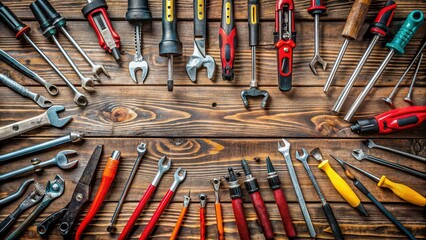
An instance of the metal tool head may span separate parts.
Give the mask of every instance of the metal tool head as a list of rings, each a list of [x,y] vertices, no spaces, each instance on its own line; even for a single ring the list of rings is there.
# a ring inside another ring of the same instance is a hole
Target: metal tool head
[[[80,184],[84,186],[88,186],[90,188],[93,184],[95,177],[96,179],[95,173],[100,159],[102,154],[103,149],[103,145],[99,144],[101,145],[97,145],[92,154],[85,168],[84,169],[79,181],[79,185]],[[77,190],[78,189],[74,190],[77,191]]]
[[[78,160],[77,160],[70,162],[67,156],[68,155],[72,155],[77,153],[76,151],[72,150],[65,150],[60,152],[55,156],[56,164],[57,166],[62,169],[69,169],[74,167],[78,164]]]
[[[146,144],[142,142],[143,143],[141,143],[137,146],[137,150],[138,154],[144,154],[146,152],[147,148],[146,149]]]
[[[71,132],[69,133],[71,141],[71,142],[76,143],[74,142],[78,142],[82,140],[84,136],[84,133],[81,133],[77,131],[78,132]]]
[[[78,92],[76,92],[74,96],[74,99],[73,99],[76,104],[83,107],[87,105],[88,104],[88,100],[86,96]]]
[[[406,96],[403,100],[408,103],[413,104],[413,102],[411,98],[411,96]]]
[[[203,193],[202,193],[198,195],[198,199],[199,197],[201,207],[204,208],[207,202],[207,194]]]
[[[194,40],[194,50],[193,55],[191,55],[186,66],[186,70],[188,75],[191,80],[191,81],[196,82],[198,68],[199,70],[202,66],[206,68],[207,72],[208,79],[212,79],[214,75],[216,67],[216,63],[213,57],[210,56],[205,54],[205,41],[203,40]]]
[[[45,193],[45,189],[43,185],[39,183],[35,183],[35,187],[33,191],[20,203],[20,207],[26,209],[36,204],[44,197]]]
[[[58,175],[56,175],[53,181],[48,181],[48,182],[46,186],[46,191],[45,198],[54,199],[62,195],[64,191],[65,183],[62,177]]]
[[[382,98],[383,101],[389,105],[389,107],[394,108],[394,105],[392,99],[388,97],[383,97],[385,98]]]
[[[241,91],[241,97],[243,101],[245,108],[247,108],[249,107],[249,103],[247,97],[256,97],[263,96],[263,98],[261,102],[261,108],[264,109],[265,109],[267,102],[267,101],[269,97],[269,93],[268,92],[264,90],[260,90],[254,87],[250,87],[252,88]]]
[[[350,171],[347,167],[346,162],[341,159],[338,158],[332,155],[329,155],[333,158],[338,162],[344,171],[346,176],[353,181],[356,181],[357,179]]]
[[[360,161],[366,158],[368,156],[361,150],[363,149],[356,149],[352,151],[352,154],[354,158]]]
[[[282,154],[287,153],[289,153],[290,148],[290,144],[287,140],[283,139],[282,140],[284,144],[285,145],[281,145],[280,141],[279,143],[278,141],[278,151],[282,153]]]
[[[50,95],[55,96],[59,93],[59,92],[58,88],[54,85],[48,82],[44,82],[44,84],[43,84],[45,88],[48,92]]]
[[[36,103],[42,108],[50,108],[53,104],[50,100],[40,95],[38,95],[38,96],[35,100]]]
[[[321,65],[323,70],[325,71],[327,66],[327,62],[323,60],[321,56],[319,55],[315,55],[309,64],[310,67],[312,71],[316,76],[317,74],[317,72],[315,68],[315,66],[318,62]]]
[[[190,190],[188,194],[189,195],[184,195],[184,199],[183,204],[184,207],[188,207],[191,199],[190,196]]]
[[[375,147],[376,145],[374,141],[370,139],[362,141],[363,145],[364,145],[369,148],[371,149]]]
[[[158,170],[156,175],[153,180],[151,184],[154,186],[157,186],[163,174],[170,169],[172,161],[172,160],[168,158],[165,156],[164,156],[160,158],[158,162]],[[167,161],[167,163],[165,165],[164,162],[166,159]]]
[[[186,170],[179,167],[174,174],[174,181],[169,189],[173,192],[175,192],[179,184],[185,180],[186,176]]]
[[[149,69],[148,63],[144,60],[139,61],[135,60],[129,63],[129,72],[133,81],[138,84],[138,80],[136,76],[137,71],[141,70],[142,72],[142,77],[141,75],[142,80],[142,84],[144,82],[147,76]]]
[[[109,73],[107,71],[104,67],[103,65],[95,64],[93,65],[92,66],[92,74],[96,80],[96,81],[100,81],[101,80],[99,76],[102,72],[103,73],[108,77],[110,77]]]
[[[321,162],[325,159],[322,158],[321,151],[320,149],[316,147],[317,148],[312,149],[311,153],[310,154],[314,159],[320,162]]]
[[[48,118],[51,125],[55,127],[60,128],[66,125],[72,118],[71,116],[63,118],[59,118],[58,113],[65,110],[65,108],[66,107],[57,105],[58,106],[53,106],[49,108],[46,112]]]
[[[219,191],[221,183],[221,178],[215,178],[209,181],[212,183],[212,184],[214,191],[217,192]]]
[[[88,92],[94,92],[96,91],[94,87],[95,83],[94,85],[94,80],[90,78],[86,77],[79,79],[81,80],[81,84],[82,88]]]
[[[296,151],[296,159],[302,162],[306,162],[309,156],[309,155],[305,148],[302,148],[303,155],[300,154],[299,151]]]

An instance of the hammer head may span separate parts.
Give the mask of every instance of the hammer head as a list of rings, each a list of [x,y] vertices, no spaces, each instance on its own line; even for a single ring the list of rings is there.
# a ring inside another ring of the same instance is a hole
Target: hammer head
[[[66,125],[72,118],[71,116],[63,118],[59,118],[58,113],[65,110],[65,107],[63,106],[51,106],[46,112],[48,118],[51,125],[55,127],[60,128]]]
[[[214,75],[215,69],[216,64],[214,59],[209,55],[207,55],[204,57],[201,55],[193,55],[191,56],[190,56],[189,60],[186,66],[186,70],[188,75],[191,80],[191,81],[195,82],[196,81],[197,73],[198,69],[202,67],[201,66],[205,67],[207,71],[207,75],[208,79],[212,79]]]
[[[258,88],[253,87],[252,88],[244,90],[241,93],[241,97],[243,101],[245,107],[248,108],[249,106],[248,100],[247,97],[256,97],[263,96],[263,98],[261,102],[261,108],[264,109],[265,109],[267,102],[267,101],[269,97],[269,93],[267,91],[256,89]]]

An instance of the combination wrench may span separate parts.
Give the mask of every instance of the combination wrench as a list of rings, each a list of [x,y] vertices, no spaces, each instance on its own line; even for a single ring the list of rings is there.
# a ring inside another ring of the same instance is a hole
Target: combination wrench
[[[388,147],[376,144],[373,140],[369,139],[361,142],[367,147],[371,149],[374,148],[375,148],[390,152],[397,154],[417,160],[424,162],[426,162],[426,158],[414,154],[408,153],[403,151]]]

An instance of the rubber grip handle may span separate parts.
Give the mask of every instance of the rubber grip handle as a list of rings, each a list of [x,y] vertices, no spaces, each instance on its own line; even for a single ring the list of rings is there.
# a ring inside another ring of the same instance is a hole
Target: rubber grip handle
[[[145,22],[150,22],[152,21],[152,17],[148,4],[148,0],[128,0],[128,6],[125,18],[127,18],[125,19],[133,24],[140,25]]]
[[[257,46],[259,43],[259,31],[260,29],[259,22],[260,11],[259,6],[260,8],[259,0],[249,0],[248,3],[248,18],[249,38],[249,45],[252,46]]]
[[[382,176],[380,180],[377,184],[377,186],[386,188],[390,189],[393,193],[402,199],[412,204],[423,207],[426,205],[426,198],[411,188],[405,185],[393,182],[385,177],[387,176]]]
[[[205,210],[202,206],[200,209],[200,240],[205,240],[206,236],[206,232],[205,215]]]
[[[312,15],[325,13],[327,9],[325,5],[323,4],[323,0],[311,0],[311,6],[307,9],[308,13]]]
[[[426,119],[426,106],[410,106],[403,108],[399,108],[388,111],[376,116],[374,119],[377,122],[379,133],[383,134],[388,133],[399,130],[407,129],[418,126],[423,123]]]
[[[221,240],[225,240],[224,233],[223,219],[222,212],[222,207],[220,203],[215,203],[216,222],[217,223],[218,239]]]
[[[283,222],[284,227],[287,237],[291,239],[292,238],[296,237],[296,231],[293,224],[286,199],[283,191],[282,188],[278,188],[274,190],[273,191],[274,197],[279,210],[280,215]]]
[[[250,239],[250,234],[249,230],[245,216],[244,211],[243,201],[242,198],[236,198],[232,199],[232,204],[234,216],[238,231],[240,239],[243,240]]]
[[[388,28],[393,18],[395,10],[397,6],[397,4],[392,0],[388,0],[385,4],[384,8],[381,9],[377,15],[370,29],[370,32],[374,34],[380,35],[382,37],[386,36],[387,32],[388,32]]]
[[[250,197],[252,202],[258,219],[258,221],[261,226],[265,239],[274,239],[274,234],[271,223],[268,216],[266,207],[264,202],[259,191],[257,191],[252,193],[251,192]]]
[[[169,55],[178,56],[182,56],[182,44],[179,39],[178,35],[177,26],[176,4],[176,0],[163,0],[162,21],[162,29],[163,35],[159,47],[159,52],[160,56],[164,57],[168,57]]]
[[[234,66],[235,52],[237,45],[237,34],[236,27],[234,21],[234,5],[232,0],[222,0],[222,8],[221,25],[219,31],[219,41],[220,53],[222,69],[222,79],[227,80],[234,80]]]
[[[150,199],[156,188],[154,185],[150,184],[146,191],[140,200],[136,208],[127,222],[123,230],[118,239],[121,240],[125,240],[132,229],[140,214],[144,208],[149,199]]]
[[[370,5],[372,1],[373,0],[355,0],[347,18],[342,34],[343,37],[350,40],[355,40],[357,37],[364,21]]]
[[[41,8],[45,15],[47,15],[47,16],[51,22],[53,24],[57,27],[63,27],[66,25],[66,21],[56,10],[50,3],[49,1],[45,0],[36,0],[35,3]]]
[[[351,206],[355,208],[359,206],[361,202],[360,200],[356,194],[352,189],[343,179],[331,166],[328,160],[323,160],[318,166],[318,168],[324,171],[327,175],[331,182],[334,187],[339,193]]]
[[[22,209],[19,207],[17,208],[16,208],[14,212],[13,212],[9,215],[2,221],[0,223],[0,236],[6,236],[6,235],[10,230],[13,226],[15,222],[16,222],[18,218],[25,210],[26,209]]]
[[[424,21],[424,15],[422,11],[418,10],[413,10],[407,17],[407,18],[391,42],[387,43],[386,46],[387,47],[394,50],[399,54],[404,54],[405,52],[405,48],[416,32],[419,27],[423,25]]]
[[[206,0],[193,0],[194,18],[194,37],[197,38],[201,38],[206,39],[207,34],[207,30],[206,5]]]
[[[7,25],[7,27],[15,33],[15,38],[19,40],[22,36],[22,35],[30,32],[30,27],[23,23],[8,7],[4,5],[0,1],[0,19],[3,23]]]
[[[184,218],[187,211],[187,207],[183,207],[177,221],[175,226],[172,232],[171,236],[169,240],[174,240],[178,237],[181,225],[182,225],[183,221]]]
[[[233,0],[222,0],[222,11],[220,28],[222,28],[225,32],[228,36],[235,27],[234,10],[234,4]]]
[[[44,36],[48,38],[52,37],[51,36],[56,34],[56,30],[54,26],[51,23],[49,19],[44,13],[40,7],[34,2],[30,4],[30,8],[34,16],[39,24],[40,28],[42,31]]]
[[[325,202],[322,206],[324,212],[331,229],[336,240],[343,240],[344,238],[337,221],[329,203]]]

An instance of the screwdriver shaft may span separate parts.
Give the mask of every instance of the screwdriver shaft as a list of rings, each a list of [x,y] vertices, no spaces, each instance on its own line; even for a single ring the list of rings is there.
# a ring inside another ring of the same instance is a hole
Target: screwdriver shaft
[[[345,39],[345,40],[343,43],[339,53],[334,64],[329,76],[324,86],[323,91],[325,94],[328,91],[336,74],[340,64],[342,60],[346,50],[350,41],[349,39]]]

